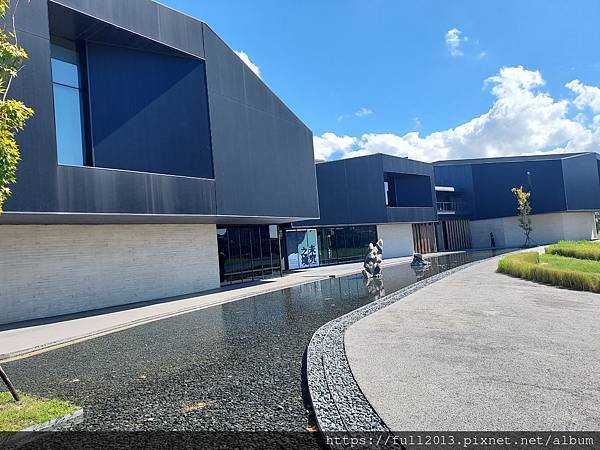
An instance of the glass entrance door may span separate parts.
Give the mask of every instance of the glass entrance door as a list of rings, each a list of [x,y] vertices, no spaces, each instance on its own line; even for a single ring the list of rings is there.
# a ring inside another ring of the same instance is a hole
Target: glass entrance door
[[[218,226],[217,234],[221,283],[225,285],[242,282],[255,281],[281,275],[281,264],[278,235],[276,226]]]

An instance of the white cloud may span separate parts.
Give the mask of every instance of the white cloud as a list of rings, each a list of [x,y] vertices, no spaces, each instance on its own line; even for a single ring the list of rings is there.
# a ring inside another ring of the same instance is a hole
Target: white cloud
[[[346,119],[353,117],[363,117],[368,116],[374,114],[374,110],[367,108],[363,107],[358,110],[352,114],[346,114],[338,116],[337,121],[341,122]]]
[[[356,138],[347,136],[338,136],[333,133],[325,133],[321,136],[314,136],[314,146],[315,160],[319,161],[328,160],[336,153],[344,154],[357,142]]]
[[[451,28],[453,29],[448,30],[446,34],[445,39],[446,45],[451,55],[454,57],[462,56],[464,52],[460,49],[461,43],[468,39],[467,37],[461,39],[462,31],[456,28]]]
[[[600,88],[583,84],[578,80],[574,80],[564,85],[578,96],[573,100],[573,104],[580,110],[584,109],[588,107],[595,113],[600,113]]]
[[[586,126],[580,115],[572,118],[569,114],[571,103],[581,109],[588,105],[593,112],[598,107],[596,94],[600,93],[598,88],[574,82],[569,83],[569,88],[578,95],[572,100],[556,100],[543,90],[545,83],[540,72],[519,67],[503,67],[498,74],[487,79],[484,84],[496,98],[487,112],[453,128],[421,136],[418,130],[404,135],[367,133],[359,137],[343,136],[327,133],[315,138],[315,153],[317,157],[327,159],[334,155],[338,157],[349,157],[377,153],[384,153],[426,161],[475,157],[486,157],[531,154],[545,152],[600,151],[600,114],[588,120],[592,125]]]
[[[412,121],[414,126],[416,130],[420,129],[422,125],[421,121],[419,117],[413,117]]]
[[[358,117],[362,117],[366,116],[371,115],[374,113],[373,110],[366,108],[363,107],[354,113],[355,116]]]
[[[452,28],[446,32],[445,39],[446,47],[452,57],[466,57],[479,60],[483,59],[487,57],[487,51],[483,50],[478,39],[472,40],[459,29],[457,28]]]
[[[248,55],[243,51],[235,51],[235,52],[242,61],[260,78],[261,78],[261,72],[259,67],[251,61]]]

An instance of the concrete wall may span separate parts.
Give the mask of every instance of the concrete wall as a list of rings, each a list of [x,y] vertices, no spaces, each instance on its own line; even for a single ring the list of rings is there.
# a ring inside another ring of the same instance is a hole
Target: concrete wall
[[[392,258],[412,255],[414,251],[414,246],[412,228],[412,224],[387,224],[383,225],[377,225],[377,231],[378,237],[384,241],[384,250],[383,254],[384,258]]]
[[[0,324],[53,316],[199,292],[219,287],[219,269],[215,225],[0,225]]]
[[[588,240],[596,237],[594,213],[590,212],[566,212],[560,213],[532,215],[533,232],[531,236],[536,244],[551,244],[563,239],[572,240]],[[513,216],[495,219],[476,220],[470,222],[473,248],[485,248],[490,246],[490,231],[494,234],[497,247],[521,247],[524,243],[524,235],[518,224],[518,218]]]

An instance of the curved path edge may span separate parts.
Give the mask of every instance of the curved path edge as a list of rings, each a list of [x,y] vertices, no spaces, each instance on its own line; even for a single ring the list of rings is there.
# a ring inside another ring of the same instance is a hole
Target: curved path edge
[[[308,387],[317,424],[321,432],[357,432],[364,431],[387,432],[391,431],[382,420],[363,394],[351,371],[344,348],[344,334],[349,327],[360,320],[384,308],[433,283],[481,262],[498,259],[506,255],[499,255],[462,265],[424,279],[344,315],[325,324],[315,332],[308,346],[306,367]]]

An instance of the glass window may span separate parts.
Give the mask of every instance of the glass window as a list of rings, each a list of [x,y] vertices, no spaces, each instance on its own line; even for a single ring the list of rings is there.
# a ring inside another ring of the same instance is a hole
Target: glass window
[[[366,254],[369,243],[377,243],[377,233],[376,226],[357,226],[355,227],[344,227],[328,228],[326,227],[318,229],[319,263],[323,265],[340,264],[363,260]],[[286,233],[288,240],[288,248],[290,244],[290,236],[296,234],[292,231]]]
[[[51,43],[51,57],[53,84],[55,121],[57,145],[58,164],[75,165],[85,165],[85,155],[81,79],[78,54],[74,43],[67,41],[60,40],[60,43]]]
[[[219,267],[221,275],[221,283],[226,284],[256,280],[280,274],[281,266],[279,251],[279,240],[277,232],[271,233],[268,226],[222,226],[217,229],[217,235],[219,255]],[[273,234],[276,238],[270,238]]]
[[[385,198],[386,206],[388,206],[390,205],[389,198],[389,182],[387,181],[384,182]]]

